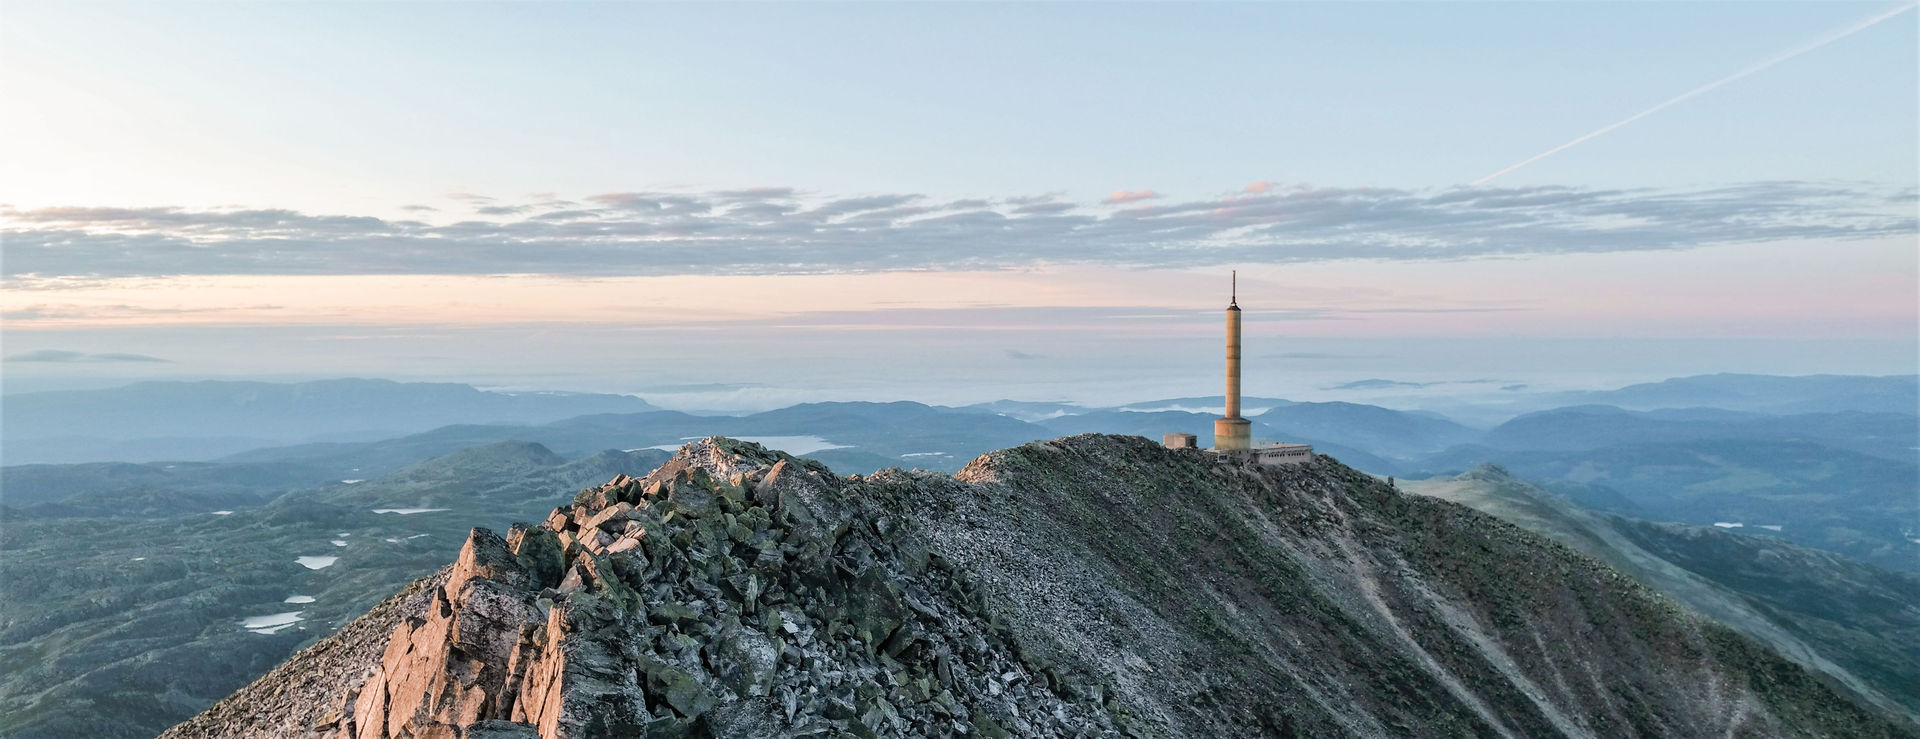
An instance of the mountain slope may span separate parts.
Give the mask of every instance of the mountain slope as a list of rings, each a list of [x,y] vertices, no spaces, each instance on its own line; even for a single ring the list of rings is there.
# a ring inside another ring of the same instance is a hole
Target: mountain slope
[[[1920,521],[1920,499],[1915,498],[1916,465],[1802,442],[1718,439],[1654,444],[1633,444],[1581,451],[1500,451],[1464,446],[1426,459],[1414,466],[1430,475],[1457,473],[1489,460],[1588,506],[1647,518],[1701,525],[1720,523],[1776,527],[1779,535],[1804,546],[1818,547],[1895,571],[1920,571],[1920,543],[1913,541],[1915,521]]]
[[[1525,482],[1498,467],[1484,466],[1458,476],[1400,482],[1406,490],[1467,505],[1547,536],[1605,562],[1695,610],[1748,635],[1884,707],[1920,721],[1920,694],[1911,689],[1920,684],[1920,576],[1892,573],[1828,553],[1806,549],[1772,537],[1750,536],[1715,528],[1651,522],[1585,510],[1566,499]]]
[[[952,477],[896,471],[838,479],[821,466],[722,438],[689,445],[658,471],[586,490],[535,528],[516,526],[504,538],[476,529],[430,602],[397,623],[383,645],[365,628],[321,642],[327,675],[290,664],[172,731],[170,738],[312,731],[327,736],[968,736],[1188,736],[1465,735],[1520,736],[1814,735],[1911,736],[1910,731],[1837,696],[1795,665],[1563,546],[1458,505],[1399,493],[1326,459],[1286,469],[1222,464],[1200,451],[1164,449],[1143,439],[1084,435],[988,453]]]

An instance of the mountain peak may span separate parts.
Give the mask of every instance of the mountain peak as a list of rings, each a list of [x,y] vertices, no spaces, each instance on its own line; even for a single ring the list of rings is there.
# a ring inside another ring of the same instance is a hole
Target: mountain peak
[[[584,490],[537,525],[516,525],[503,536],[475,528],[450,571],[309,650],[345,656],[317,675],[302,656],[169,734],[174,737],[225,735],[264,725],[336,737],[697,735],[1154,736],[1390,735],[1417,726],[1442,734],[1513,735],[1644,733],[1827,733],[1879,723],[1785,661],[1559,545],[1455,505],[1401,494],[1331,460],[1265,468],[1131,437],[1079,435],[987,453],[953,477],[899,469],[841,479],[819,465],[749,443],[714,436],[686,445],[656,470]],[[313,710],[285,705],[285,693],[321,701]]]
[[[1490,462],[1483,462],[1458,475],[1455,479],[1463,481],[1483,480],[1493,482],[1509,482],[1519,480],[1513,473],[1501,465]]]

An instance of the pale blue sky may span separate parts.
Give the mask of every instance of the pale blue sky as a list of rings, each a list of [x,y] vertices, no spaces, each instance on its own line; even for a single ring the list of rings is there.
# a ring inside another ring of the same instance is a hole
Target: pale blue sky
[[[1461,184],[1876,11],[1888,3],[971,4],[861,4],[7,3],[3,19],[8,58],[113,102],[123,121],[68,121],[63,110],[16,111],[13,119],[47,117],[51,134],[79,127],[92,135],[36,144],[42,154],[128,163],[132,176],[89,178],[123,205],[214,204],[270,193],[276,206],[358,213],[391,206],[382,197],[429,199],[453,190],[510,197],[541,191],[573,196],[667,185],[798,187],[839,194],[904,191],[958,197],[1062,191],[1085,198],[1145,187],[1177,197],[1205,197],[1256,180],[1354,186],[1422,187]],[[1915,13],[1907,14],[1511,175],[1508,183],[1635,187],[1782,179],[1851,179],[1910,184],[1916,173]],[[72,205],[89,191],[11,177],[1,202]]]
[[[1582,339],[1624,342],[1609,376],[1637,378],[1696,370],[1913,372],[1917,304],[1914,196],[1920,181],[1920,13],[1906,12],[1473,189],[1466,183],[1899,4],[1885,3],[1426,3],[1222,4],[62,3],[9,1],[0,6],[0,210],[7,350],[150,354],[169,364],[7,365],[10,385],[52,376],[297,374],[305,371],[538,381],[525,356],[554,341],[575,351],[623,325],[756,336],[777,329],[858,366],[885,366],[899,309],[954,313],[947,367],[989,382],[1010,352],[1035,354],[1030,314],[964,311],[1065,308],[1080,317],[1047,327],[1098,343],[1101,367],[1125,375],[1129,336],[1105,315],[1213,309],[1220,273],[1239,266],[1253,302],[1276,311],[1272,342]],[[486,352],[406,353],[384,338],[428,325],[486,336]],[[674,381],[764,382],[695,348],[650,371]],[[1504,343],[1474,375],[1567,369]],[[551,352],[552,377],[590,374],[571,353]],[[1434,363],[1402,357],[1356,375],[1415,372]],[[486,274],[549,274],[502,291]],[[1858,342],[1807,357],[1805,340]],[[1102,198],[1146,189],[1158,196],[1115,205]]]

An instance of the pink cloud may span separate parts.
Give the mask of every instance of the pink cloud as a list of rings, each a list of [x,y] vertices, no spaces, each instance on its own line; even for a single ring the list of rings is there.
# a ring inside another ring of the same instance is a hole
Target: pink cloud
[[[1149,188],[1131,192],[1121,189],[1115,191],[1105,198],[1104,202],[1108,204],[1115,204],[1126,203],[1163,197]]]
[[[1246,185],[1243,189],[1244,193],[1255,194],[1263,194],[1269,192],[1272,186],[1268,181],[1260,180]]]

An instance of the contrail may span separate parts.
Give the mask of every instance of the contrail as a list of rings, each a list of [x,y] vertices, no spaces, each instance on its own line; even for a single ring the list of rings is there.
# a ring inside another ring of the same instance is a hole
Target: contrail
[[[1473,185],[1483,184],[1535,162],[1612,131],[1664,109],[1766,69],[1787,60],[1822,47],[1913,9],[1920,3],[1908,3],[1835,30],[1796,47],[1776,54],[1726,77],[1690,90],[1634,115],[1586,134],[1568,142],[1473,181]]]

